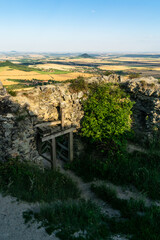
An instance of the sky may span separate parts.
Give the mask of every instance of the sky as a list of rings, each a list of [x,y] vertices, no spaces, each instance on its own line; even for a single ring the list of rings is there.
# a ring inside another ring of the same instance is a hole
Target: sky
[[[160,52],[160,0],[4,0],[0,0],[0,51],[6,51],[61,52],[69,53],[76,52],[124,52]]]

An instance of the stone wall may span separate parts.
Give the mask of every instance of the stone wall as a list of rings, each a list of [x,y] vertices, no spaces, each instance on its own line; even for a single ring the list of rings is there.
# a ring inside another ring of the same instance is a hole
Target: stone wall
[[[18,92],[16,96],[10,96],[0,82],[0,160],[4,161],[9,158],[18,156],[22,159],[31,160],[40,163],[42,160],[37,151],[36,141],[37,131],[35,125],[38,123],[60,120],[60,108],[62,107],[64,111],[65,121],[66,126],[76,125],[79,129],[81,120],[84,114],[82,106],[82,101],[85,95],[82,91],[75,93],[69,88],[70,83],[50,85],[39,87],[29,90]],[[124,88],[131,96],[136,103],[133,109],[134,122],[133,125],[134,129],[138,132],[151,133],[153,129],[160,128],[160,89],[158,81],[152,78],[142,79],[136,79],[125,82],[117,75],[112,75],[108,77],[96,78],[92,78],[86,81],[93,82],[103,82],[101,81],[110,82],[121,82],[121,84]]]
[[[9,158],[19,156],[22,160],[24,159],[31,160],[35,162],[39,162],[42,160],[38,153],[36,149],[36,142],[37,130],[35,126],[38,123],[60,120],[60,108],[64,108],[63,109],[65,120],[65,126],[67,127],[72,125],[80,127],[80,121],[83,117],[83,113],[81,101],[83,97],[83,92],[74,93],[70,92],[69,84],[58,84],[39,87],[31,90],[24,91],[18,92],[16,96],[11,96],[6,92],[1,83],[0,88],[0,160],[4,161]]]
[[[127,92],[131,95],[131,99],[135,102],[135,104],[133,108],[133,127],[136,132],[139,133],[150,136],[152,134],[153,130],[157,130],[160,129],[160,85],[157,80],[152,77],[147,77],[149,78],[143,78],[130,80],[122,84]]]

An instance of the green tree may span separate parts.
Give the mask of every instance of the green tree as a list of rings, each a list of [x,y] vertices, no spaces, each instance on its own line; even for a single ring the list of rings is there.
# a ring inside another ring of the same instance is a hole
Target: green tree
[[[82,123],[82,127],[81,132],[83,136],[90,138],[94,141],[99,141],[105,143],[107,143],[111,141],[118,142],[119,136],[121,136],[125,131],[130,130],[131,124],[131,111],[133,104],[130,99],[128,95],[117,85],[109,84],[103,84],[95,87],[91,89],[90,93],[87,99],[84,103],[84,110],[85,114]]]

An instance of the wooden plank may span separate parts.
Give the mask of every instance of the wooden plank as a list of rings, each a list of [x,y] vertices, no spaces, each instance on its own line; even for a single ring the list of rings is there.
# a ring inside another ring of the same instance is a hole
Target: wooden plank
[[[58,154],[63,160],[68,161],[68,158],[63,155],[62,153],[58,152]]]
[[[69,161],[72,162],[73,160],[73,132],[70,132],[69,135]]]
[[[77,129],[75,128],[77,127],[73,127],[68,129],[55,133],[54,133],[50,135],[46,136],[42,138],[42,142],[52,139],[56,137],[61,136],[70,132],[72,132]]]
[[[63,131],[64,127],[64,111],[62,107],[61,109],[61,128]]]
[[[52,160],[51,167],[54,169],[56,169],[56,141],[55,136],[52,140],[51,156],[51,162]]]
[[[59,142],[57,144],[62,148],[67,151],[68,151],[68,147],[65,146]]]
[[[34,127],[38,127],[41,128],[39,127],[53,126],[60,124],[61,124],[61,121],[56,121],[52,122],[46,122],[34,125],[36,126]]]

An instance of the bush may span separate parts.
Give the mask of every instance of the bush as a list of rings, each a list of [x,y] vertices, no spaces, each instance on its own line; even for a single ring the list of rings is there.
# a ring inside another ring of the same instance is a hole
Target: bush
[[[78,79],[71,80],[70,89],[71,92],[73,92],[86,91],[88,89],[88,85],[83,77],[79,76],[79,77],[76,78]]]
[[[18,94],[14,91],[10,90],[8,90],[8,93],[12,96],[16,96]]]
[[[93,142],[99,141],[105,143],[113,142],[118,143],[119,139],[126,131],[130,130],[131,124],[131,120],[130,116],[132,112],[131,111],[133,104],[126,93],[117,86],[119,85],[106,84],[98,85],[90,91],[90,94],[88,98],[84,103],[84,117],[82,123],[82,127],[81,131],[82,136],[92,139]]]
[[[112,74],[114,74],[114,72],[112,71],[105,71],[103,74],[103,75],[108,76]]]
[[[140,74],[138,73],[132,73],[129,75],[129,79],[139,78],[140,76]]]

